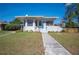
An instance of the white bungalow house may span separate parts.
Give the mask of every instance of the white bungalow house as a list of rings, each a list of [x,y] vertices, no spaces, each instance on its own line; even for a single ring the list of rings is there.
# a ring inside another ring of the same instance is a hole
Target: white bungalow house
[[[45,32],[52,31],[57,32],[55,31],[59,32],[63,30],[62,29],[60,26],[54,26],[53,22],[55,22],[53,21],[59,17],[52,17],[38,16],[16,16],[16,18],[21,19],[19,20],[23,21],[24,25],[23,23],[23,31],[31,31],[36,32],[34,31]]]

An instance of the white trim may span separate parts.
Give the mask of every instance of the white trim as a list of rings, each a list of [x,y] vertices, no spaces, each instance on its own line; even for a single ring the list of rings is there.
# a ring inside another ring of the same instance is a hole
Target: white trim
[[[54,17],[43,17],[46,18],[60,18],[58,17],[52,16]]]
[[[38,17],[49,18],[60,18],[55,16],[50,17],[42,16],[15,16],[16,18],[21,17]]]
[[[15,16],[16,18],[19,17],[45,17],[43,16]]]

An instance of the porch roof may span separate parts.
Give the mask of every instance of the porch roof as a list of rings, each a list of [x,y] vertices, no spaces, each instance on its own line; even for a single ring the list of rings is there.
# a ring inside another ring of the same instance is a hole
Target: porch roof
[[[16,16],[14,17],[21,19],[19,20],[23,20],[27,19],[26,20],[28,19],[31,20],[29,19],[33,20],[31,19],[36,20],[54,20],[60,17],[56,17],[52,16],[54,17],[50,17],[40,16]]]

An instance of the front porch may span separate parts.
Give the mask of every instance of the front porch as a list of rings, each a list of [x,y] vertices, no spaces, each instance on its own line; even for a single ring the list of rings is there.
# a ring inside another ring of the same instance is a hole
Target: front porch
[[[47,31],[48,27],[49,27],[53,25],[53,21],[47,20],[33,20],[29,19],[31,20],[26,20],[24,26],[23,31],[31,31],[36,32],[34,31],[41,32],[47,32],[48,30]]]

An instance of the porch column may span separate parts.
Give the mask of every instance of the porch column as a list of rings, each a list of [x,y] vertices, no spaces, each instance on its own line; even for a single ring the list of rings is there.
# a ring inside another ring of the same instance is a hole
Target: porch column
[[[35,31],[35,19],[33,19],[33,27],[34,29],[33,30]]]
[[[27,20],[25,20],[25,27],[27,27]]]
[[[23,31],[26,31],[27,29],[27,18],[26,20],[25,18],[24,23]]]
[[[43,22],[44,30],[46,30],[46,21]]]

